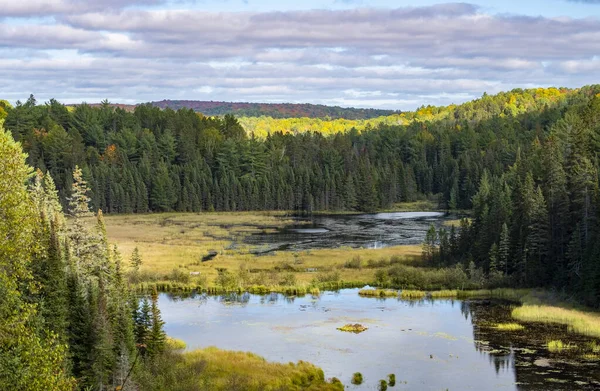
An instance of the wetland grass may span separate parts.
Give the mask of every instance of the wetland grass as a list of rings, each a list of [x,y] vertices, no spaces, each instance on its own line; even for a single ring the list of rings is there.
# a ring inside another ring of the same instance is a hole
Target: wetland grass
[[[458,290],[440,290],[438,291],[431,291],[430,293],[430,297],[434,299],[441,298],[454,298],[458,297]]]
[[[516,331],[520,331],[525,329],[526,328],[522,325],[517,323],[501,323],[494,325],[493,328],[500,331],[510,331],[508,332]]]
[[[403,299],[419,300],[424,298],[426,296],[426,292],[425,291],[415,290],[402,290],[399,296]]]
[[[294,363],[272,363],[257,355],[251,353],[221,350],[214,347],[207,348],[186,353],[166,352],[155,365],[161,376],[139,376],[140,389],[155,391],[164,391],[209,389],[215,391],[243,390],[248,391],[307,389],[329,391],[343,391],[344,387],[340,382],[326,381],[323,370],[311,364],[301,361]]]
[[[547,349],[551,352],[560,352],[576,348],[576,345],[573,345],[568,343],[564,343],[560,340],[552,340],[547,342]]]
[[[526,304],[516,308],[512,312],[512,317],[518,320],[528,322],[554,323],[566,325],[570,331],[580,334],[592,337],[600,338],[600,315],[593,313],[589,313],[573,309],[543,305],[530,305]]]
[[[365,326],[357,323],[355,324],[347,324],[343,326],[337,328],[337,330],[358,334],[368,330],[368,327]]]
[[[397,297],[399,296],[398,291],[386,289],[362,289],[357,293],[361,296],[368,297]]]
[[[355,385],[361,385],[363,382],[363,375],[359,372],[355,372],[357,373],[354,373],[352,378],[351,383]]]

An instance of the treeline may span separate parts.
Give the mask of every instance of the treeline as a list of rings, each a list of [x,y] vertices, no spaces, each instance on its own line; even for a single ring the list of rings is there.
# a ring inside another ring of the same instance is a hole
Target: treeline
[[[544,139],[550,128],[572,107],[587,104],[599,87],[585,87],[575,91],[554,89],[515,91],[444,109],[428,107],[414,113],[408,125],[381,125],[372,131],[351,130],[326,137],[320,133],[288,134],[277,132],[260,139],[249,135],[232,115],[219,118],[204,117],[190,110],[163,110],[147,105],[138,106],[132,113],[105,104],[98,108],[82,105],[70,110],[54,100],[38,106],[33,97],[6,110],[6,125],[28,154],[28,163],[50,174],[55,179],[61,201],[65,205],[72,180],[71,173],[76,164],[83,168],[83,175],[91,188],[92,207],[111,213],[141,213],[151,211],[183,211],[294,210],[310,212],[314,210],[355,210],[370,211],[391,206],[395,203],[436,196],[442,208],[470,209],[484,169],[492,176],[500,175],[514,162],[520,150],[527,153],[534,139]],[[423,122],[414,118],[442,118]],[[506,108],[514,107],[517,115]]]
[[[160,101],[151,102],[152,105],[164,109],[169,108],[174,110],[185,109],[191,109],[204,115],[209,116],[219,116],[230,114],[237,116],[252,117],[268,116],[274,118],[291,118],[295,117],[318,118],[325,118],[337,119],[341,118],[353,120],[364,119],[368,119],[395,114],[396,112],[391,110],[356,108],[345,108],[337,106],[331,106],[311,104],[277,103],[259,103],[237,102],[207,101],[187,100],[164,100]]]
[[[166,349],[166,339],[155,293],[150,301],[145,299],[138,305],[139,298],[130,291],[126,279],[126,267],[117,249],[108,245],[101,210],[97,215],[96,228],[89,228],[82,220],[91,214],[88,207],[87,188],[79,170],[75,170],[68,211],[72,218],[70,224],[66,223],[52,178],[38,170],[34,175],[26,163],[20,145],[0,126],[0,245],[0,382],[2,389],[34,391],[87,389],[100,390],[138,390],[130,371],[136,376]]]
[[[539,88],[535,89],[515,89],[509,92],[503,92],[493,96],[485,94],[479,99],[459,105],[453,105],[440,107],[430,106],[424,106],[415,111],[391,114],[377,117],[356,119],[348,117],[336,119],[299,117],[283,118],[271,117],[267,115],[243,116],[238,119],[247,132],[259,137],[265,137],[269,134],[279,132],[296,134],[300,133],[315,132],[327,135],[347,132],[353,129],[360,131],[367,131],[375,129],[382,125],[392,126],[407,125],[413,122],[456,121],[464,121],[477,122],[496,117],[504,118],[513,117],[533,111],[538,111],[564,103],[571,95],[578,94],[579,90],[548,88]]]
[[[480,269],[487,275],[492,283],[526,286],[550,286],[576,293],[577,297],[589,305],[598,307],[600,303],[600,199],[599,186],[600,164],[600,94],[592,94],[589,98],[570,105],[557,113],[556,118],[518,145],[516,156],[506,157],[508,164],[505,169],[484,168],[475,194],[472,199],[473,221],[463,220],[460,230],[429,230],[423,252],[431,261],[444,265],[459,263]],[[502,155],[496,163],[501,168]]]

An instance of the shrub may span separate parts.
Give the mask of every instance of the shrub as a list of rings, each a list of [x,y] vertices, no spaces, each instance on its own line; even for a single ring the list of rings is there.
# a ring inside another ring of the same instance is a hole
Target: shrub
[[[190,281],[190,277],[189,273],[178,269],[173,269],[166,277],[167,280],[179,282],[183,283],[187,283]]]
[[[361,256],[356,256],[351,259],[352,260],[346,261],[346,262],[344,266],[345,268],[356,269],[361,269],[362,267],[362,261],[360,257]]]
[[[381,391],[387,391],[388,385],[386,381],[386,380],[381,379],[383,380],[380,380],[378,390]]]

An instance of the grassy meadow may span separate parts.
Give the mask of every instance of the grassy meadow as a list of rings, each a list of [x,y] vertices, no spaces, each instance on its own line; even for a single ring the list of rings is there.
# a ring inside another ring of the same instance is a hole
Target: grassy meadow
[[[373,283],[377,269],[390,265],[386,260],[395,257],[408,265],[418,265],[422,249],[420,245],[390,247],[381,249],[354,249],[346,247],[300,251],[279,251],[263,255],[252,254],[258,247],[243,244],[243,238],[254,233],[272,232],[294,221],[283,212],[219,212],[198,214],[190,213],[171,213],[136,215],[109,215],[104,217],[110,242],[117,245],[126,262],[136,246],[139,250],[142,260],[139,276],[140,281],[175,281],[210,286],[216,285],[219,271],[223,269],[238,276],[242,285],[295,285],[306,286],[317,280],[325,282],[334,280]],[[212,251],[218,254],[207,263],[200,260]]]

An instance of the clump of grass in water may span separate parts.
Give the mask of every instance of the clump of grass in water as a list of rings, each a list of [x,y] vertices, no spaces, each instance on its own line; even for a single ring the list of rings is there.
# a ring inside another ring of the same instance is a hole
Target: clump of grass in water
[[[387,381],[382,379],[381,381],[380,379],[378,390],[381,391],[387,391],[388,387],[388,385]]]
[[[365,331],[369,328],[358,323],[356,324],[347,324],[341,327],[337,328],[338,330],[346,332],[350,332],[358,334]]]
[[[524,329],[525,328],[523,325],[516,323],[501,323],[493,326],[493,328],[494,328],[500,331],[519,331]]]
[[[431,298],[456,298],[458,295],[458,290],[441,290],[437,291],[434,291],[430,292],[430,294]]]
[[[564,343],[560,340],[552,340],[547,342],[547,347],[550,352],[562,352],[562,351],[571,349],[577,347],[574,345],[572,345],[568,343]]]
[[[406,299],[421,299],[425,297],[426,296],[426,292],[425,291],[415,290],[402,290],[400,296],[401,298]]]
[[[363,382],[363,377],[361,373],[359,372],[355,372],[357,373],[354,373],[352,378],[351,383],[355,385],[361,385]]]
[[[394,290],[380,289],[362,289],[357,293],[361,296],[372,297],[398,297],[398,292]]]
[[[396,383],[396,379],[395,374],[389,374],[388,377],[388,383],[390,387],[394,387]]]

